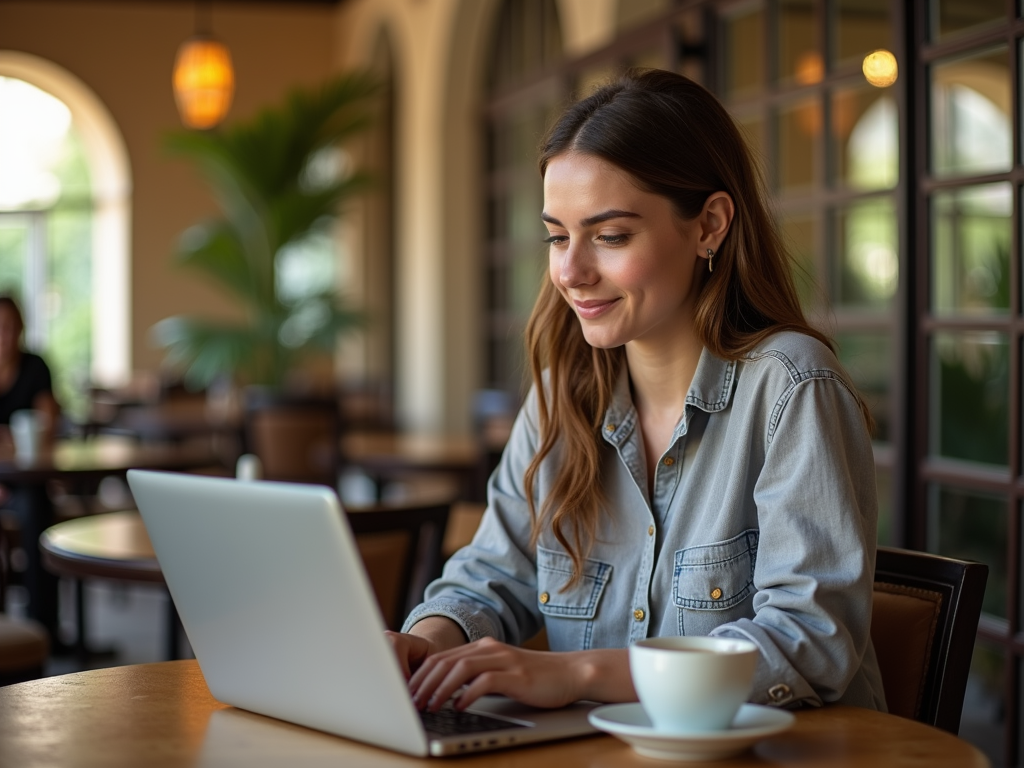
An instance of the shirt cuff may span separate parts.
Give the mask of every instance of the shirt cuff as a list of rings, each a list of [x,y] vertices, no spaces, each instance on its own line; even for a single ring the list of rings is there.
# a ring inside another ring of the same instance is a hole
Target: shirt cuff
[[[471,642],[487,637],[494,637],[501,639],[502,633],[494,628],[491,621],[476,607],[466,602],[445,598],[439,598],[417,606],[405,620],[401,630],[404,633],[408,632],[414,624],[429,616],[442,616],[451,620],[458,624]]]

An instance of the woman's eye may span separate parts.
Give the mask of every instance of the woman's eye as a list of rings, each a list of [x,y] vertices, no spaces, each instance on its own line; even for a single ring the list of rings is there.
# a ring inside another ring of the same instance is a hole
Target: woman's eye
[[[629,236],[625,234],[607,234],[598,236],[598,239],[609,245],[620,245],[626,243],[628,240]]]
[[[568,237],[564,235],[552,235],[542,241],[546,244],[561,244],[565,243],[568,239]]]

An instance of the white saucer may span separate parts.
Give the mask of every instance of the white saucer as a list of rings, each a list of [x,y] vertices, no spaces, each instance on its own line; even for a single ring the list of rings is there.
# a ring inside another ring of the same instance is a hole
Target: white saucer
[[[760,739],[787,729],[793,724],[795,718],[790,712],[771,707],[749,704],[742,705],[729,730],[697,734],[673,734],[656,731],[639,703],[603,705],[588,714],[591,724],[626,741],[640,754],[648,757],[678,760],[709,760],[727,757],[743,751]]]

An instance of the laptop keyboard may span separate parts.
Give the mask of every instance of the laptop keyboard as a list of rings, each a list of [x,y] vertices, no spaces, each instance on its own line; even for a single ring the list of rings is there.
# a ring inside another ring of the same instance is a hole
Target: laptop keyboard
[[[506,720],[445,707],[437,712],[420,711],[420,715],[425,729],[429,733],[442,736],[477,733],[499,730],[529,727],[522,724]]]

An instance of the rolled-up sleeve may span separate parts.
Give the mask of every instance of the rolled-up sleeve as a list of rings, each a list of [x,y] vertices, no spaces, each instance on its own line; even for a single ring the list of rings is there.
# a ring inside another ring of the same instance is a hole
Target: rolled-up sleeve
[[[760,532],[754,575],[754,617],[720,625],[711,634],[746,638],[756,643],[761,652],[751,700],[756,703],[783,705],[802,703],[817,705],[842,698],[869,650],[877,507],[871,446],[858,401],[842,380],[828,374],[799,380],[776,404],[766,437],[765,463],[753,490]],[[884,709],[884,702],[875,699],[875,707]]]

